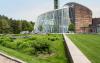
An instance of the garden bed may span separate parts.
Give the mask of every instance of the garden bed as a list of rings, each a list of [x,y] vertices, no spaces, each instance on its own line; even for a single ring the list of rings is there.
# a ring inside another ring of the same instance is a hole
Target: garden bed
[[[14,35],[14,39],[12,35],[1,35],[0,38],[0,51],[12,56],[13,56],[22,60],[28,63],[68,63],[68,57],[67,59],[65,54],[63,42],[64,42],[63,37],[62,35],[54,34],[48,34],[46,35],[24,35],[26,36],[22,35]],[[21,38],[17,38],[19,37],[21,36]]]

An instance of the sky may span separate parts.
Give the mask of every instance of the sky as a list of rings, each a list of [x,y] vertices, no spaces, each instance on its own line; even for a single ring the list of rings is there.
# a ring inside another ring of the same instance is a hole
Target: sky
[[[21,19],[30,21],[34,21],[34,23],[39,15],[48,11],[53,10],[53,0],[0,0],[0,15],[4,15],[10,18],[16,19],[20,19],[21,21]],[[91,9],[93,13],[93,17],[100,17],[100,0],[59,0],[59,6],[60,8],[65,4],[69,2],[75,2],[83,5]]]

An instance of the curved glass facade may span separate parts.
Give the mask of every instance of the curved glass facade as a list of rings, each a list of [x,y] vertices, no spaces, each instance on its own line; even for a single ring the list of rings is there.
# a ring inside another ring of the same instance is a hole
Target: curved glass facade
[[[92,11],[86,7],[80,4],[74,2],[70,2],[70,3],[65,4],[62,9],[58,9],[51,11],[45,13],[40,15],[38,18],[36,23],[35,24],[35,30],[34,28],[36,34],[37,33],[66,33],[71,31],[72,30],[68,30],[69,26],[71,23],[75,25],[75,30],[72,31],[78,33],[89,32],[89,29],[83,29],[90,26],[89,25],[93,24],[92,23]]]
[[[68,32],[68,28],[70,23],[72,22],[70,22],[69,13],[69,9],[67,6],[66,8],[54,10],[52,11],[50,11],[39,16],[36,23],[35,24],[35,33],[64,33]]]

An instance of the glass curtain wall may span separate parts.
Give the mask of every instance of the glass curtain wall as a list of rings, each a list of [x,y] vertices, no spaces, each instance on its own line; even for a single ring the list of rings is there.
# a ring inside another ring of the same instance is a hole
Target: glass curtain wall
[[[69,13],[69,9],[67,6],[66,8],[54,10],[43,14],[39,16],[35,25],[35,33],[67,33],[68,32],[68,28],[70,23]]]

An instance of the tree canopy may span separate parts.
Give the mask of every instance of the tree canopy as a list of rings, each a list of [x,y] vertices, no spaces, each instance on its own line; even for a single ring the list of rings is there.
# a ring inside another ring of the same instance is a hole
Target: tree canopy
[[[74,32],[75,30],[75,24],[73,23],[72,22],[69,26],[68,30]]]
[[[17,20],[9,18],[5,16],[0,15],[0,34],[5,34],[3,33],[7,34],[6,33],[18,34],[22,31],[27,31],[31,32],[34,28],[34,22],[25,20]]]

